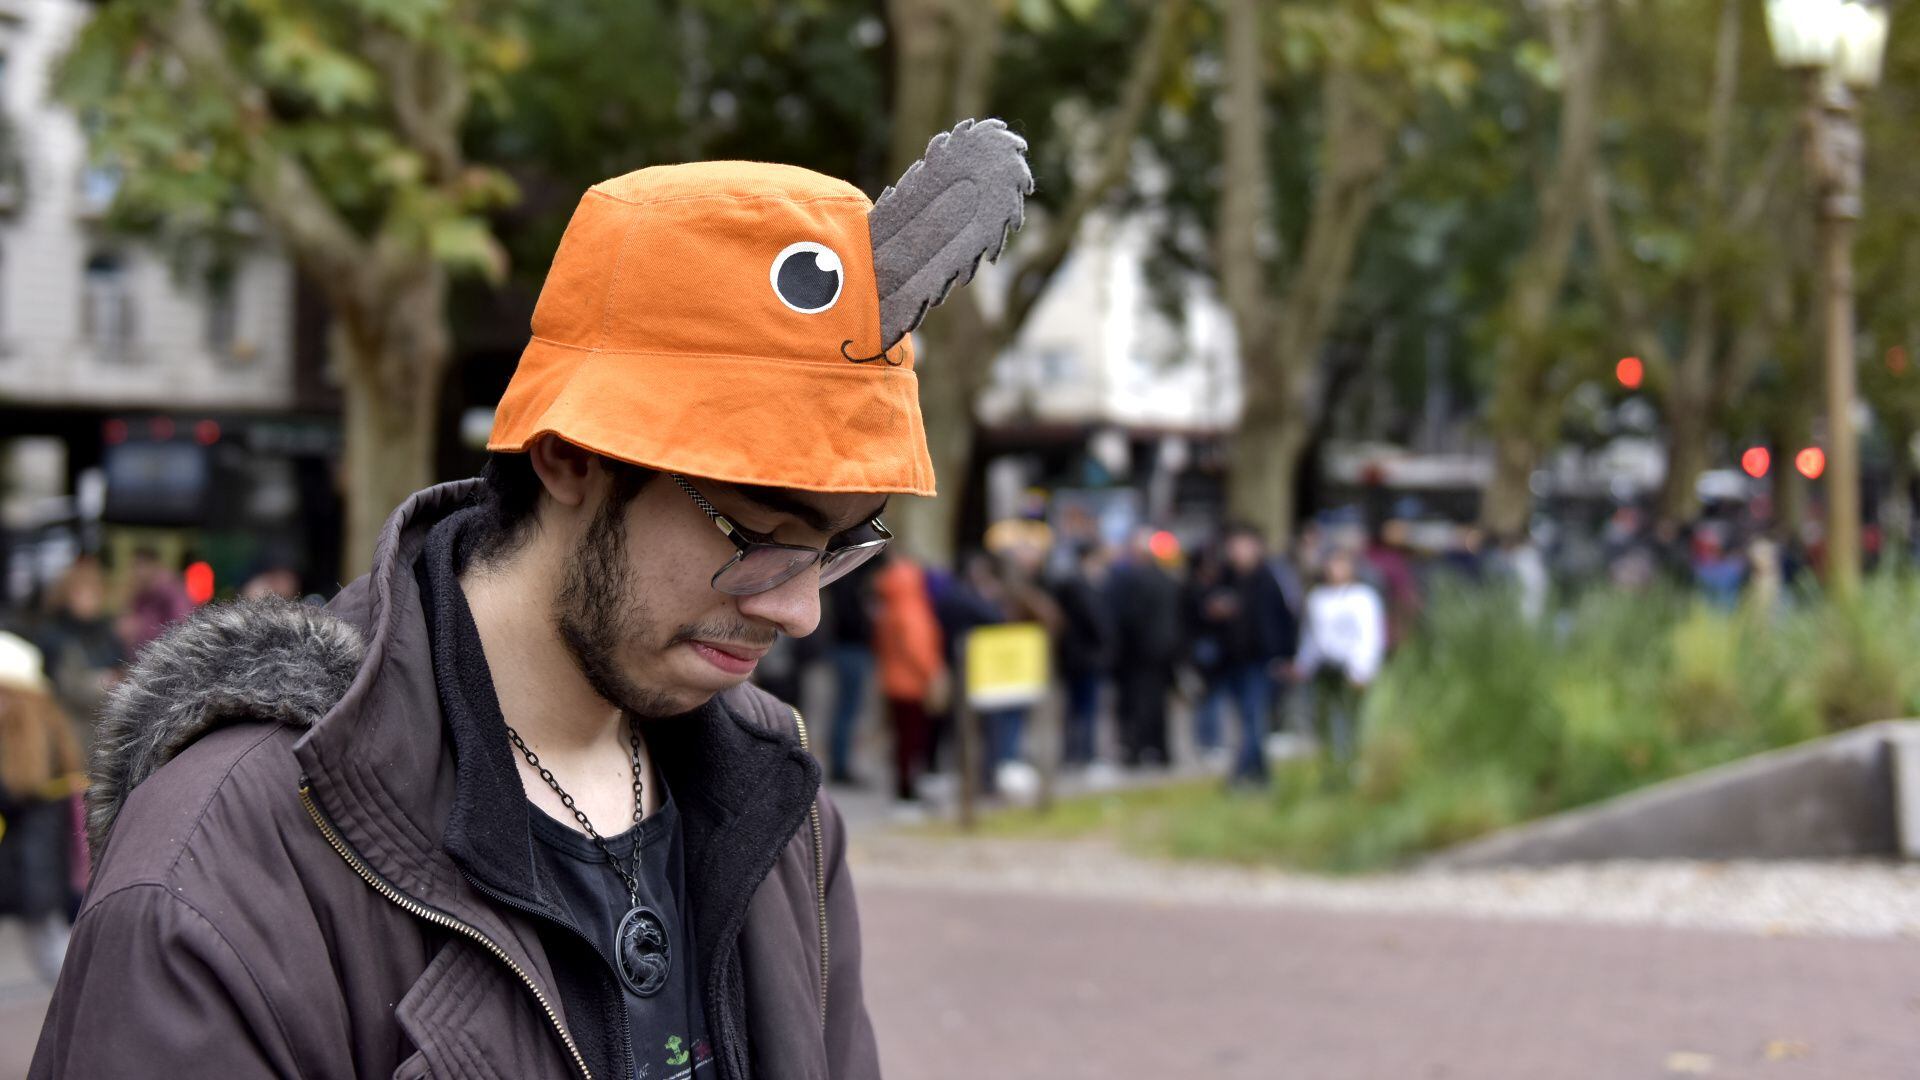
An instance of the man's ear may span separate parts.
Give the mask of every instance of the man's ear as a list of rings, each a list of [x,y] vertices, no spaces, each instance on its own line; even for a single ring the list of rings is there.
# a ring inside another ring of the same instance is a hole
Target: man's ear
[[[549,433],[538,438],[528,449],[529,459],[547,494],[559,504],[568,508],[578,507],[586,502],[596,481],[595,454]]]

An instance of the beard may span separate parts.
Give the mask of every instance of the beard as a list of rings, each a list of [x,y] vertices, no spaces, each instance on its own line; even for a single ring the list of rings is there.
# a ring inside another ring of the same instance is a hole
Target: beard
[[[605,501],[571,553],[561,587],[554,599],[553,616],[556,629],[585,679],[598,696],[636,718],[657,718],[682,714],[692,708],[669,690],[641,685],[627,672],[620,659],[651,647],[657,629],[649,604],[637,588],[627,554],[626,501],[611,498]],[[661,651],[676,644],[696,640],[770,646],[774,633],[756,630],[739,620],[683,625],[658,645]]]
[[[635,595],[633,576],[626,559],[625,502],[606,500],[571,553],[562,586],[555,598],[553,617],[559,634],[589,685],[600,697],[632,716],[655,717],[683,712],[669,693],[638,684],[622,667],[619,656],[631,649],[643,647],[654,626],[645,598]]]

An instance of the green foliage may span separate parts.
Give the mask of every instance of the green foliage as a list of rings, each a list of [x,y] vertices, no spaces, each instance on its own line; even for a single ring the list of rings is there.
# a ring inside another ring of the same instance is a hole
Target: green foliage
[[[1446,591],[1434,598],[1423,633],[1393,658],[1367,698],[1355,776],[1333,784],[1319,761],[1294,762],[1278,770],[1271,793],[1248,796],[1204,784],[1070,802],[1049,819],[995,818],[995,829],[1062,836],[1112,830],[1144,850],[1186,857],[1342,871],[1375,869],[1540,816],[1601,800],[1661,780],[1859,724],[1920,712],[1920,671],[1904,661],[1920,644],[1920,578],[1886,576],[1872,583],[1855,605],[1836,608],[1807,593],[1777,611],[1724,611],[1672,594],[1600,592],[1581,597],[1543,628],[1522,621],[1512,597],[1498,590]]]
[[[510,6],[485,0],[371,0],[326,6],[283,0],[231,0],[183,7],[168,0],[130,0],[101,7],[77,38],[56,75],[56,93],[83,115],[96,162],[122,177],[109,222],[218,259],[245,237],[243,209],[276,223],[303,209],[286,197],[288,176],[297,174],[347,231],[341,239],[380,240],[385,252],[435,255],[451,268],[498,277],[505,263],[484,216],[516,193],[503,174],[460,161],[458,137],[468,98],[494,96],[525,53]],[[313,258],[315,233],[284,229],[296,260]]]

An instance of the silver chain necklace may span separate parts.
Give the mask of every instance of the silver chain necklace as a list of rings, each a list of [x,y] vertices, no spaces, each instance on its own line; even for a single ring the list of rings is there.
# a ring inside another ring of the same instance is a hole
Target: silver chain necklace
[[[638,873],[642,839],[636,835],[631,859],[632,869],[624,866],[572,797],[511,725],[505,726],[510,740],[569,810],[618,875],[629,895],[629,909],[616,927],[615,936],[619,973],[629,989],[643,997],[653,997],[665,984],[670,967],[669,945],[663,922],[657,914],[640,904]],[[628,720],[634,802],[632,824],[640,824],[644,813],[640,738],[632,716]]]

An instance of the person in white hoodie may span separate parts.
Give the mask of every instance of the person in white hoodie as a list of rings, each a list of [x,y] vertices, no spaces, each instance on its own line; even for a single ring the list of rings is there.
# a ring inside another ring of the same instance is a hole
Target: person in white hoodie
[[[1308,591],[1301,643],[1293,666],[1296,678],[1312,681],[1316,729],[1329,744],[1335,763],[1344,768],[1352,763],[1356,747],[1356,727],[1362,695],[1376,676],[1383,661],[1386,642],[1385,611],[1379,595],[1371,586],[1356,580],[1354,555],[1347,550],[1334,550],[1324,562],[1322,581]]]

